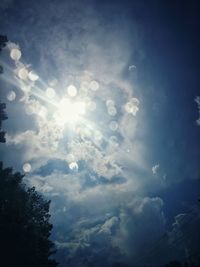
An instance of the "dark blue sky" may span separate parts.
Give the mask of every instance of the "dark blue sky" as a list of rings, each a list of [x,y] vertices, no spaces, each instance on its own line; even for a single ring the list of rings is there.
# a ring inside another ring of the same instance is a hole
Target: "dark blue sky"
[[[200,195],[200,107],[199,64],[200,60],[199,15],[199,1],[68,1],[39,1],[3,0],[0,4],[0,17],[1,33],[8,36],[9,42],[6,48],[1,54],[1,64],[5,67],[0,82],[0,99],[7,104],[8,120],[2,125],[7,132],[7,143],[0,146],[2,159],[5,165],[27,173],[25,179],[28,184],[33,185],[43,194],[52,200],[51,210],[54,227],[52,237],[58,247],[57,260],[64,266],[109,266],[131,266],[139,264],[146,266],[158,266],[175,259],[183,262],[188,261],[187,255],[196,255],[199,248],[196,238],[199,234],[200,213],[198,199]],[[21,57],[12,59],[13,49],[21,52]],[[32,79],[31,70],[38,75],[38,79]],[[75,90],[75,97],[68,89]]]

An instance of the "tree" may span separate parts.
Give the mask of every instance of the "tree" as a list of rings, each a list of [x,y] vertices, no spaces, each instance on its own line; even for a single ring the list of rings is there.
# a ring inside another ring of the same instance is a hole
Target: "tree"
[[[0,35],[0,52],[4,46],[5,47],[7,42],[8,42],[7,36],[3,35]]]
[[[27,188],[22,182],[23,175],[19,173],[13,173],[11,168],[3,168],[1,162],[0,167],[0,265],[4,267],[33,267],[53,267],[58,265],[54,260],[48,258],[55,252],[53,242],[49,240],[50,233],[53,225],[49,223],[50,214],[49,213],[49,209],[50,201],[44,200],[42,196],[36,192],[35,188]]]
[[[175,260],[176,261],[172,261],[165,265],[165,267],[182,267],[182,264],[179,262]]]
[[[3,143],[6,141],[5,138],[5,132],[1,130],[2,121],[7,119],[7,116],[5,112],[4,111],[4,110],[6,107],[5,103],[0,103],[0,142]],[[8,41],[6,36],[4,36],[0,35],[0,51],[1,53],[2,48],[6,46],[7,41]],[[3,68],[0,64],[0,74],[4,73],[3,72]]]
[[[11,168],[7,168],[3,169],[3,165],[0,161],[0,266],[5,267],[53,267],[57,266],[57,262],[50,258],[53,253],[55,253],[53,242],[49,240],[52,226],[49,222],[50,216],[49,211],[50,201],[45,200],[41,195],[37,193],[34,187],[28,188],[22,183],[23,175],[19,173],[13,173]],[[2,121],[3,120],[8,119],[4,110],[6,107],[4,103],[0,103],[0,130]],[[7,38],[0,35],[0,52],[7,42]],[[0,142],[5,142],[5,131],[0,131]],[[4,70],[0,65],[0,73]]]
[[[8,41],[7,37],[4,35],[0,35],[0,53],[2,51],[2,47],[3,49],[6,45],[6,44]],[[3,68],[0,64],[0,74],[3,73]]]

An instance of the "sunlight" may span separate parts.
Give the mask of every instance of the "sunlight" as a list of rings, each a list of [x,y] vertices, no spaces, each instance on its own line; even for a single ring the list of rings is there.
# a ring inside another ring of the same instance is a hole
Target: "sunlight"
[[[53,88],[49,87],[46,89],[46,94],[48,98],[53,99],[55,96],[55,90]]]
[[[23,67],[19,69],[18,73],[18,77],[22,80],[26,80],[28,77],[28,70],[24,67]]]
[[[31,166],[29,163],[25,163],[23,166],[23,171],[27,173],[30,172],[32,167]]]
[[[79,169],[77,162],[71,162],[69,165],[70,170],[74,171],[78,171],[78,167]]]
[[[30,71],[28,74],[28,78],[32,81],[34,82],[35,81],[39,79],[39,77],[34,71]]]
[[[13,48],[10,53],[10,56],[13,60],[18,61],[21,57],[21,51],[17,48]]]
[[[7,99],[12,102],[13,101],[16,99],[16,93],[14,91],[10,91],[7,96]]]
[[[70,97],[75,97],[77,94],[77,89],[74,85],[70,85],[69,87],[68,85],[67,92]]]
[[[63,98],[58,105],[58,109],[55,115],[56,122],[62,125],[63,125],[66,123],[74,123],[80,120],[81,119],[81,115],[84,115],[85,113],[85,103],[81,101],[76,102],[72,102],[67,98]]]

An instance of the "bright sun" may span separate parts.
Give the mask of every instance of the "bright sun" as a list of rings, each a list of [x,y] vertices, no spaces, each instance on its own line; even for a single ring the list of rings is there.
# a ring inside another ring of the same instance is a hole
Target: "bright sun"
[[[56,113],[55,114],[55,118],[58,124],[64,125],[66,123],[74,123],[80,120],[82,115],[84,115],[86,110],[85,103],[81,101],[71,101],[67,98],[63,98],[59,103],[57,107],[58,108]]]

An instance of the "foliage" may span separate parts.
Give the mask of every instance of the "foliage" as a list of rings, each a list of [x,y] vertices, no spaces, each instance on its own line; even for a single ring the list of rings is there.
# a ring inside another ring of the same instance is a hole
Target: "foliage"
[[[50,201],[43,200],[43,197],[36,192],[34,187],[26,189],[22,182],[23,175],[19,173],[13,173],[11,168],[2,169],[2,162],[0,168],[0,247],[0,254],[1,266],[8,267],[14,266],[27,267],[52,267],[57,266],[57,262],[48,258],[54,253],[54,244],[49,239],[52,226],[49,222],[50,215],[49,214],[49,207]]]
[[[6,107],[5,103],[0,103],[0,142],[3,143],[6,141],[5,138],[5,132],[3,131],[1,131],[1,127],[2,123],[3,120],[7,119],[7,116],[5,112],[4,111],[4,110]],[[0,35],[0,53],[2,49],[2,48],[6,46],[7,41],[8,41],[6,36],[4,36]],[[3,72],[3,68],[0,64],[0,74],[4,73]]]
[[[7,37],[3,35],[0,35],[0,53],[2,51],[2,47],[3,49],[6,45],[6,44],[8,41]],[[3,68],[0,64],[0,74],[3,73]]]

